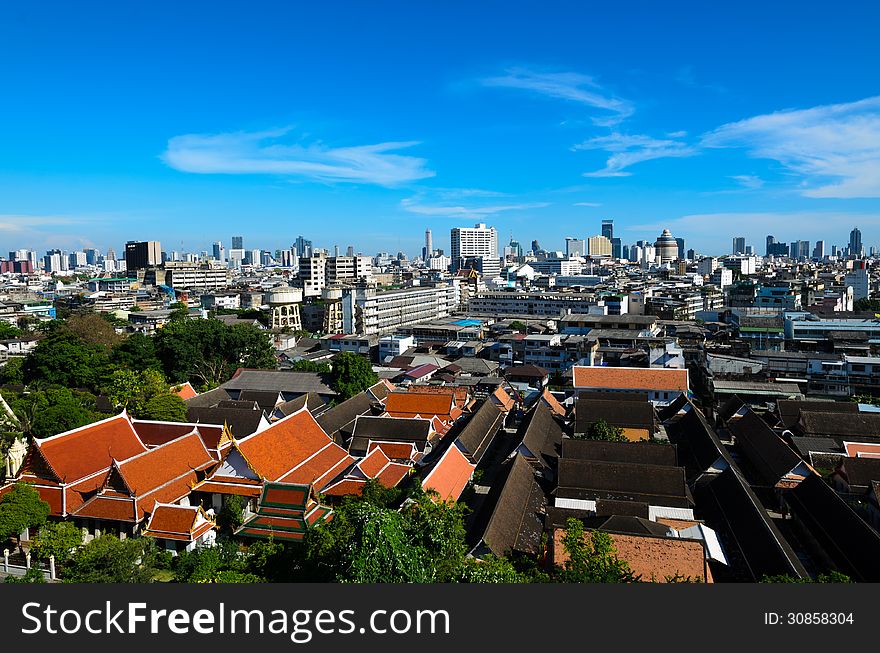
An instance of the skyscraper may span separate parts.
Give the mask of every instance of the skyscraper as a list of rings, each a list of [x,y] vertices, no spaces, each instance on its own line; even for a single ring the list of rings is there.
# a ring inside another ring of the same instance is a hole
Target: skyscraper
[[[487,278],[497,277],[500,273],[500,258],[498,252],[498,245],[497,230],[482,223],[478,223],[472,228],[452,228],[451,233],[451,255],[453,272],[460,270],[465,262],[469,260],[476,264],[483,276]]]
[[[612,258],[618,259],[623,258],[622,251],[622,243],[620,238],[616,237],[611,239],[612,249]]]
[[[606,237],[609,241],[613,239],[613,219],[606,219],[602,220],[601,233],[602,236]]]
[[[425,234],[425,244],[422,251],[422,256],[423,260],[426,260],[432,256],[433,250],[432,233],[430,229],[426,229]]]
[[[298,257],[304,257],[306,258],[311,257],[313,252],[312,241],[306,239],[301,235],[296,238],[294,246]]]
[[[212,250],[212,255],[214,259],[220,262],[226,262],[226,253],[224,245],[221,241],[217,241],[213,243]]]
[[[232,236],[232,249],[243,249],[243,236]]]
[[[821,260],[825,257],[825,245],[823,240],[817,240],[813,250],[812,258],[816,259]]]
[[[746,241],[745,237],[733,237],[732,254],[744,254],[746,246]]]
[[[680,237],[676,237],[675,240],[677,244],[678,250],[678,258],[682,260],[686,259],[685,252],[685,239]]]
[[[768,257],[772,256],[773,247],[772,247],[775,243],[775,237],[772,235],[768,235],[766,238],[766,245],[765,256]]]
[[[584,256],[586,253],[585,240],[571,237],[566,237],[565,241],[566,245],[566,256],[569,258],[577,256]]]
[[[858,227],[854,227],[850,233],[849,244],[849,255],[859,257],[863,256],[863,249],[861,232]]]
[[[126,244],[125,258],[126,262],[126,269],[131,270],[144,269],[153,266],[159,265],[162,261],[161,244],[157,241],[145,241],[141,242],[129,241]]]

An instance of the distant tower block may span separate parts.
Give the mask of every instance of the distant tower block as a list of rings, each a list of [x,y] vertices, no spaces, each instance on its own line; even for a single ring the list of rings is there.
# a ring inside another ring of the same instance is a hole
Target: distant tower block
[[[271,329],[278,329],[290,328],[292,330],[297,331],[302,329],[299,306],[302,301],[303,295],[302,290],[283,285],[273,288],[267,295],[267,302],[271,310]]]

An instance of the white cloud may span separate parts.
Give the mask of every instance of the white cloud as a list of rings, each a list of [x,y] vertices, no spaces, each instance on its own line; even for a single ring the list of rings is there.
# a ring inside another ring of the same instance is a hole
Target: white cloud
[[[750,156],[774,160],[803,177],[803,196],[820,198],[880,198],[880,95],[850,103],[825,105],[803,110],[785,110],[723,125],[703,136],[702,145],[706,147],[744,147]]]
[[[593,207],[598,207],[603,205],[601,203],[593,202],[577,202],[573,204],[574,206]]]
[[[764,180],[757,176],[753,175],[733,175],[728,177],[739,183],[743,187],[747,189],[753,190],[761,188],[764,186]]]
[[[424,197],[415,197],[402,199],[400,204],[403,209],[409,212],[424,215],[455,218],[479,218],[504,212],[526,210],[546,207],[548,203],[540,202],[501,204],[478,204],[466,205],[462,204],[424,203]]]
[[[592,117],[593,123],[603,126],[614,126],[634,113],[635,109],[631,102],[608,93],[589,76],[572,72],[539,72],[521,68],[507,69],[507,75],[482,79],[481,83],[486,86],[512,88],[530,91],[545,96],[574,102],[598,109],[610,112],[611,115]]]
[[[40,227],[49,226],[58,226],[83,224],[90,221],[89,218],[77,216],[59,215],[52,215],[40,216],[20,214],[0,214],[0,232],[28,232]]]
[[[573,147],[574,150],[603,150],[612,154],[607,160],[605,168],[595,171],[584,173],[585,177],[617,177],[630,175],[626,168],[641,162],[654,159],[670,157],[685,157],[694,155],[698,152],[696,148],[684,142],[673,139],[657,139],[644,135],[630,135],[615,132],[609,135],[591,138]]]
[[[185,172],[205,174],[263,174],[298,177],[326,182],[347,182],[394,186],[411,181],[432,177],[435,173],[425,168],[426,162],[423,158],[391,153],[418,144],[417,142],[388,142],[369,145],[345,147],[329,147],[319,143],[306,146],[286,143],[282,139],[290,134],[293,128],[287,128],[257,132],[241,132],[214,134],[187,134],[171,138],[162,158],[172,168]]]

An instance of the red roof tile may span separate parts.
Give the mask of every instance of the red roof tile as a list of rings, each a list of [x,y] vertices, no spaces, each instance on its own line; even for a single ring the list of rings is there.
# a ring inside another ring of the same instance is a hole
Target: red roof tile
[[[181,385],[173,387],[171,390],[173,393],[178,395],[181,399],[186,400],[196,397],[198,394],[193,387],[189,381]]]
[[[124,460],[147,450],[136,434],[127,415],[123,413],[117,416],[89,425],[41,440],[36,440],[35,443],[52,469],[61,481],[71,483],[109,468],[113,460]]]
[[[420,415],[424,417],[439,416],[454,419],[461,412],[454,404],[454,396],[452,395],[416,392],[412,393],[393,392],[388,395],[385,404],[385,409],[388,414],[394,417],[413,417]]]
[[[453,443],[422,481],[423,489],[437,491],[442,501],[457,501],[469,481],[475,467]]]
[[[573,371],[574,388],[589,388],[624,390],[663,391],[673,391],[688,392],[688,373],[686,369],[648,368],[585,366],[574,366]]]

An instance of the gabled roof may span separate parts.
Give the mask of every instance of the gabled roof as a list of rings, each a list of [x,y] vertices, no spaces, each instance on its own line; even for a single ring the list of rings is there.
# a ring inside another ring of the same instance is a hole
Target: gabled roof
[[[220,386],[229,392],[249,390],[272,391],[287,394],[304,394],[312,392],[327,396],[334,396],[338,394],[328,385],[329,379],[327,375],[319,373],[246,369],[239,369],[231,379]]]
[[[880,481],[880,458],[869,458],[865,457],[849,458],[843,458],[840,468],[839,473],[844,477],[852,492],[866,491],[874,481]]]
[[[515,400],[501,387],[497,387],[492,393],[489,398],[491,401],[495,402],[498,407],[505,412],[510,412],[515,406]]]
[[[197,407],[189,406],[187,410],[187,417],[192,423],[219,424],[226,425],[234,437],[240,439],[248,436],[258,430],[265,420],[263,411],[243,408]]]
[[[543,514],[547,506],[546,496],[536,480],[534,470],[525,458],[517,454],[512,462],[502,490],[482,537],[483,541],[496,556],[503,556],[509,551],[524,552],[530,554],[539,553],[543,528]]]
[[[602,419],[610,425],[623,428],[644,429],[652,436],[656,430],[656,417],[653,404],[647,401],[599,401],[588,399],[578,398],[575,405],[575,433],[587,433],[592,425]]]
[[[253,471],[266,481],[302,484],[314,484],[318,487],[331,480],[354,460],[327,435],[309,412],[304,409],[274,423],[262,431],[236,441],[232,447],[239,451]]]
[[[564,418],[567,413],[566,409],[559,402],[547,388],[540,394],[539,401],[544,403],[553,413],[560,417]]]
[[[463,409],[467,407],[470,401],[470,392],[468,388],[464,386],[409,385],[406,391],[408,393],[436,395],[453,395],[455,404],[459,408]]]
[[[575,388],[599,388],[629,390],[664,391],[688,392],[688,369],[646,368],[624,367],[599,367],[573,366],[573,384]]]
[[[141,441],[148,447],[155,447],[197,430],[207,448],[216,450],[223,435],[224,428],[223,424],[191,423],[182,423],[145,420],[132,420],[132,425]]]
[[[880,582],[880,535],[861,519],[820,476],[812,474],[784,496],[787,504],[840,570],[858,582]]]
[[[846,454],[849,457],[868,458],[880,458],[880,443],[845,442],[842,443]]]
[[[356,418],[352,432],[352,437],[349,447],[350,451],[356,453],[366,452],[370,441],[379,441],[409,443],[413,443],[419,451],[423,451],[431,438],[433,430],[432,420],[422,418],[382,417],[362,415]]]
[[[562,457],[566,459],[575,459],[630,463],[668,466],[673,467],[677,465],[677,447],[673,444],[669,444],[645,442],[614,442],[594,440],[578,440],[570,438],[564,438],[562,442]]]
[[[488,449],[503,424],[505,415],[495,402],[486,399],[480,406],[467,423],[456,440],[462,450],[470,457],[471,461],[478,464]]]
[[[470,462],[464,454],[453,443],[433,466],[422,480],[422,485],[425,490],[433,490],[438,493],[442,501],[457,501],[470,479],[476,466]]]
[[[392,392],[388,394],[385,403],[385,410],[388,415],[395,417],[414,417],[419,416],[426,417],[437,416],[447,419],[455,419],[460,413],[460,409],[455,406],[454,395],[427,393]]]
[[[763,484],[772,487],[783,481],[798,482],[812,471],[796,453],[755,413],[750,409],[743,415],[734,417],[727,422],[727,428],[734,435],[736,443],[745,455]]]
[[[332,510],[328,507],[320,505],[314,500],[312,487],[308,484],[282,483],[269,482],[264,485],[258,502],[256,514],[245,521],[235,534],[240,536],[291,541],[302,541],[307,530],[322,522],[329,521],[332,517]]]
[[[109,468],[114,460],[124,460],[147,450],[146,446],[139,440],[127,414],[123,412],[116,416],[41,440],[37,439],[34,443],[51,469],[56,474],[59,481],[67,483],[73,483]]]
[[[797,422],[801,412],[850,413],[858,413],[859,409],[858,404],[854,402],[842,401],[820,401],[779,399],[777,402],[777,411],[780,421],[785,428],[792,428]]]
[[[186,542],[190,543],[197,540],[206,533],[216,527],[215,522],[208,517],[200,506],[185,506],[157,502],[153,508],[143,534],[145,536]]]
[[[387,488],[394,487],[403,480],[412,469],[412,465],[393,462],[380,448],[374,448],[353,467],[345,476],[325,487],[322,493],[329,496],[360,495],[367,480],[374,479]]]
[[[327,407],[323,399],[315,393],[307,393],[295,399],[278,404],[274,409],[274,415],[280,419],[306,407],[312,414],[316,414]]]
[[[561,450],[563,435],[562,427],[553,417],[549,409],[538,401],[524,420],[522,446],[532,455],[528,456],[535,460],[544,468],[555,468],[556,462]]]
[[[317,419],[322,428],[332,437],[344,442],[350,436],[356,417],[360,415],[372,414],[374,404],[376,404],[375,398],[369,392],[362,392],[339,404],[323,412]],[[343,438],[336,438],[338,433],[342,433]]]
[[[199,395],[189,381],[188,381],[178,386],[174,386],[171,391],[185,401],[193,398]]]
[[[609,499],[613,500],[642,502],[658,506],[688,508],[692,506],[683,468],[675,467],[563,458],[559,459],[557,497],[590,500]]]
[[[799,417],[792,430],[799,435],[832,437],[838,439],[845,438],[849,439],[862,438],[880,439],[880,413],[845,413],[833,412],[801,411]]]

